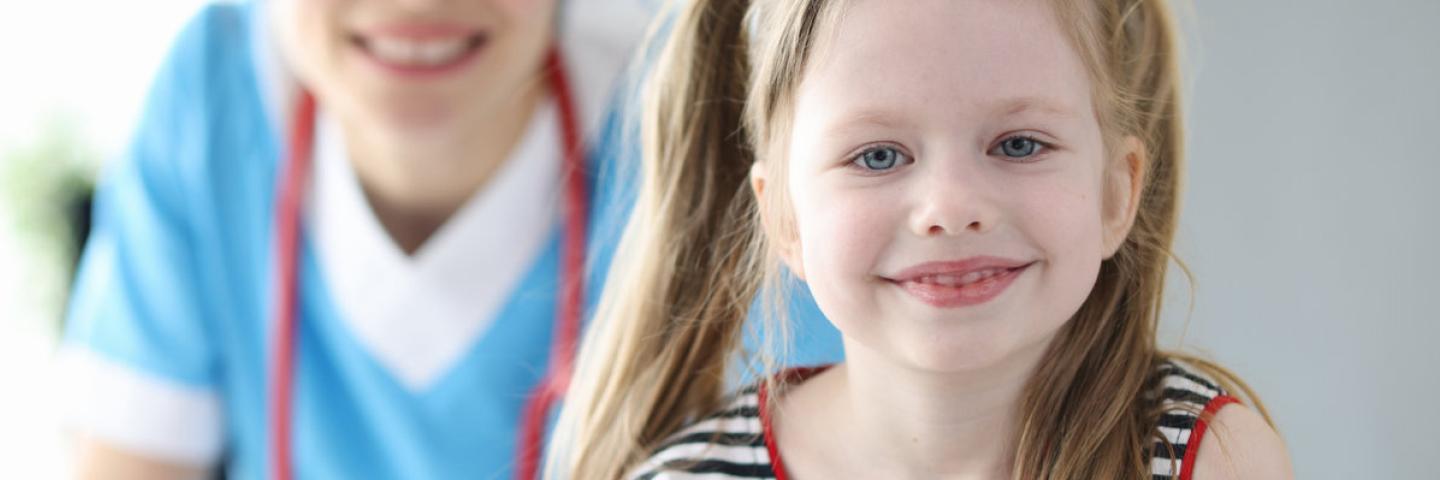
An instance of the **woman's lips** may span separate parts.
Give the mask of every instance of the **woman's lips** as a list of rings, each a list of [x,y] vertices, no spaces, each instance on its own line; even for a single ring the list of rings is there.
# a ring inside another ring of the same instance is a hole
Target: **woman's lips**
[[[919,300],[939,308],[957,308],[981,304],[989,301],[1000,295],[1033,263],[996,257],[976,257],[956,262],[931,262],[907,269],[888,280]]]
[[[486,43],[486,37],[483,33],[460,27],[436,25],[398,25],[370,30],[350,37],[351,44],[356,48],[372,63],[390,73],[406,77],[445,75],[460,70],[480,53]]]

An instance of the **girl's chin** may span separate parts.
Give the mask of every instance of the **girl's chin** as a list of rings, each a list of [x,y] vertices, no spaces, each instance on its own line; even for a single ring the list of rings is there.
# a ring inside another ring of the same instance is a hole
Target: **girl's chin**
[[[1030,338],[1021,332],[1003,330],[1014,325],[972,325],[961,326],[951,325],[916,333],[908,342],[891,350],[891,356],[915,369],[938,374],[973,374],[1019,362],[1034,362],[1042,355],[1054,333],[1038,338]]]

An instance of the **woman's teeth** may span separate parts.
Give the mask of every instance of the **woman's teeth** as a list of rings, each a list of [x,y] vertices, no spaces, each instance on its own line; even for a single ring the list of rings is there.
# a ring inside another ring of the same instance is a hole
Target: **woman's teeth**
[[[916,283],[952,287],[962,286],[980,282],[989,278],[1009,272],[1012,269],[999,268],[969,272],[963,275],[931,275],[920,277],[914,280]]]
[[[421,41],[392,38],[370,38],[365,43],[366,48],[381,61],[399,65],[425,67],[442,65],[454,61],[463,55],[471,47],[471,42],[463,38],[456,38],[444,40],[431,40]]]

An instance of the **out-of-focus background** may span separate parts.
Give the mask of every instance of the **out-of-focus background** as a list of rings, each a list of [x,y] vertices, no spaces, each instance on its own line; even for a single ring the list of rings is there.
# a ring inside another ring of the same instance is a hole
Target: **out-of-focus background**
[[[1440,146],[1440,54],[1440,2],[1425,0],[1328,0],[1292,1],[1196,0],[1192,17],[1189,161],[1178,250],[1195,271],[1197,293],[1186,339],[1242,374],[1263,395],[1291,449],[1299,479],[1439,478],[1432,455],[1440,428],[1440,372]],[[1169,303],[1165,326],[1173,333],[1184,322],[1184,301]],[[1172,281],[1172,295],[1185,286]]]
[[[71,472],[61,437],[48,361],[57,341],[78,235],[70,219],[83,218],[88,191],[101,164],[123,150],[150,79],[185,20],[202,5],[202,0],[147,0],[143,2],[112,2],[93,0],[50,0],[35,2],[0,2],[0,478],[63,478]]]
[[[1207,353],[1243,375],[1264,397],[1289,444],[1300,479],[1435,478],[1429,456],[1440,419],[1430,400],[1440,397],[1440,277],[1440,147],[1433,143],[1440,125],[1440,2],[1413,0],[1270,2],[1208,0],[1194,4],[1184,21],[1189,41],[1189,166],[1178,252],[1195,273],[1193,310],[1184,276],[1174,274],[1164,324],[1165,344]],[[151,0],[143,3],[53,0],[0,4],[0,246],[0,478],[58,478],[69,473],[46,364],[57,342],[78,231],[71,219],[83,219],[88,189],[102,163],[122,152],[150,78],[174,34],[202,0]]]

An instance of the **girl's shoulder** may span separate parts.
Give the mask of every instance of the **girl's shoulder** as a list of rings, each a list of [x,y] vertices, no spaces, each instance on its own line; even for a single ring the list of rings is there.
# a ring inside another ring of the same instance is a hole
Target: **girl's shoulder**
[[[1196,406],[1203,408],[1207,403],[1215,399],[1229,394],[1214,378],[1186,362],[1176,359],[1165,359],[1157,364],[1152,374],[1149,395],[1165,405],[1181,408]]]
[[[1176,359],[1166,359],[1158,364],[1153,374],[1147,397],[1160,411],[1156,434],[1147,453],[1154,479],[1189,479],[1199,447],[1209,427],[1208,422],[1221,407],[1238,401],[1215,380],[1194,367]]]
[[[764,401],[764,392],[757,384],[739,392],[721,409],[696,421],[664,441],[642,465],[626,477],[635,480],[685,479],[697,477],[712,478],[776,478],[767,444],[765,423],[760,406]],[[1177,360],[1167,360],[1158,364],[1152,375],[1147,399],[1161,410],[1155,436],[1147,452],[1154,480],[1191,479],[1199,448],[1222,406],[1241,403],[1216,381],[1199,369]]]
[[[1260,412],[1247,406],[1199,369],[1173,358],[1160,363],[1155,372],[1150,399],[1157,400],[1161,413],[1156,437],[1148,451],[1153,479],[1271,478],[1294,478],[1283,440]]]
[[[707,478],[775,478],[765,438],[765,432],[760,406],[762,400],[759,385],[753,385],[736,393],[723,408],[699,419],[670,437],[659,446],[643,464],[626,477],[635,480],[682,479],[703,476]]]

